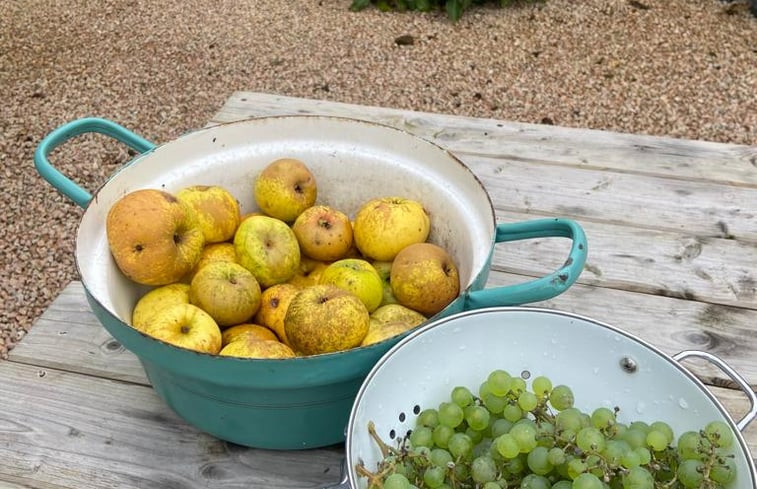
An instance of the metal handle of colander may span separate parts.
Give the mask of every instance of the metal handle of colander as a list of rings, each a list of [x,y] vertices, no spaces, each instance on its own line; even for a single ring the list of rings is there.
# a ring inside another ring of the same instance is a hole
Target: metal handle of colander
[[[343,458],[341,464],[340,473],[340,480],[337,484],[325,486],[320,489],[350,489],[350,485],[349,480],[347,466],[347,458]]]

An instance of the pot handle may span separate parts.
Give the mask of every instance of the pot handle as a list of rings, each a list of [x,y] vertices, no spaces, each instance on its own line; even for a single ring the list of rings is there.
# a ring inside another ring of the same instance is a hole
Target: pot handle
[[[567,237],[573,240],[568,258],[560,268],[546,276],[524,283],[473,291],[468,294],[466,301],[466,308],[473,309],[488,307],[516,305],[550,299],[562,293],[573,284],[583,270],[588,250],[586,236],[581,226],[573,220],[558,218],[550,218],[511,223],[497,223],[495,242],[497,243],[545,237]]]
[[[690,357],[694,357],[706,360],[722,370],[731,379],[736,382],[749,399],[751,405],[749,411],[736,424],[737,428],[743,432],[746,428],[757,416],[757,395],[752,389],[749,383],[737,372],[724,361],[715,355],[705,352],[697,350],[685,350],[671,357],[680,363],[683,360]]]
[[[98,133],[109,136],[139,152],[144,153],[154,149],[156,145],[112,121],[100,118],[89,117],[75,120],[62,125],[51,132],[43,139],[36,149],[34,156],[34,162],[38,173],[54,187],[81,207],[86,207],[92,197],[90,193],[65,176],[49,162],[48,156],[55,148],[73,137],[87,133]]]

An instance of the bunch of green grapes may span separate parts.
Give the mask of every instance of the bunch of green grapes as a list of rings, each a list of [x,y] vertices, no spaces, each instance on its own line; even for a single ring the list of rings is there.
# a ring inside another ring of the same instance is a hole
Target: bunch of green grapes
[[[532,489],[724,489],[736,478],[733,452],[734,436],[729,426],[721,421],[712,421],[700,430],[682,433],[677,439],[668,423],[635,421],[625,424],[617,420],[619,409],[600,407],[588,413],[575,408],[573,391],[566,385],[553,386],[551,380],[543,376],[534,378],[529,389],[526,380],[495,369],[481,384],[475,394],[466,386],[454,387],[448,400],[418,413],[414,429],[405,437],[398,437],[396,446],[390,446],[379,438],[371,422],[368,429],[384,455],[374,473],[360,463],[356,468],[358,474],[367,478],[369,489],[500,489],[509,488]]]

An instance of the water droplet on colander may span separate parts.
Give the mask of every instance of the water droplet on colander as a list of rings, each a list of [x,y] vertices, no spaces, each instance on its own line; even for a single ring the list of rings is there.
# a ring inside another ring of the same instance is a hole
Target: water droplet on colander
[[[557,339],[553,337],[554,338],[550,338],[552,339],[550,340],[552,344],[557,344],[558,340]]]
[[[466,350],[467,346],[466,348],[466,345],[460,345],[459,348],[460,351],[462,351]]]
[[[549,355],[549,352],[545,351],[544,353],[543,351],[543,356],[546,357]]]
[[[636,412],[639,414],[643,414],[644,411],[646,407],[646,405],[643,401],[639,401],[636,406]]]
[[[595,367],[593,368],[593,372],[596,376],[598,374],[600,369],[598,368],[600,367]]]
[[[683,409],[687,409],[688,407],[688,402],[683,398],[679,398],[678,402],[679,406]]]
[[[453,328],[452,332],[455,333],[459,333],[463,330],[459,327],[454,327],[456,328]]]

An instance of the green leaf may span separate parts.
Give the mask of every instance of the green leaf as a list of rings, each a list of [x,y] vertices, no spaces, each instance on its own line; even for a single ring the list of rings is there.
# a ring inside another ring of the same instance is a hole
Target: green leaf
[[[380,11],[385,12],[387,12],[391,10],[391,5],[385,0],[378,0],[377,3],[377,7]]]
[[[463,12],[463,8],[461,0],[446,0],[446,10],[448,18],[453,22],[459,20]]]
[[[364,9],[370,5],[370,0],[353,0],[352,4],[350,6],[350,10],[356,12],[360,11]]]
[[[511,4],[511,0],[500,0],[500,6],[503,8],[507,7]]]
[[[430,0],[416,0],[416,9],[419,11],[425,12],[429,12],[432,8],[432,6]]]
[[[407,10],[408,9],[408,5],[406,1],[404,0],[395,0],[396,8],[399,12],[403,12]]]

